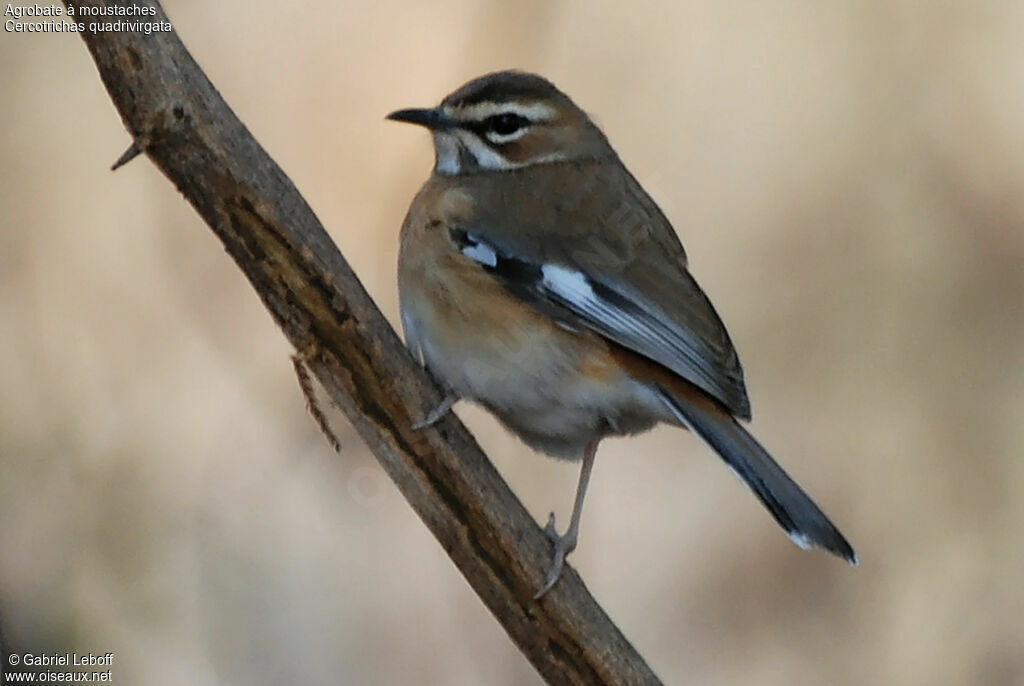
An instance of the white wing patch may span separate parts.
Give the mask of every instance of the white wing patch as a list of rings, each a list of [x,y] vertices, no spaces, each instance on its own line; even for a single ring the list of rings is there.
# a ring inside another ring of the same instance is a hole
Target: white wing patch
[[[541,268],[543,277],[542,288],[576,312],[593,321],[599,322],[611,332],[618,332],[618,335],[633,342],[627,344],[634,348],[639,341],[647,345],[649,349],[657,349],[665,346],[665,339],[671,335],[664,325],[649,317],[640,318],[635,314],[624,310],[595,292],[586,275],[578,271],[558,265],[547,264]]]
[[[497,256],[494,250],[486,244],[481,242],[467,245],[462,248],[461,252],[469,258],[482,265],[490,267],[496,267],[497,263]]]
[[[585,275],[580,272],[558,265],[548,264],[542,266],[541,270],[543,278],[542,284],[546,289],[572,303],[593,303],[597,298]],[[580,309],[589,309],[587,306]]]
[[[540,271],[531,278],[521,268],[530,264],[507,255],[471,234],[467,234],[469,242],[462,245],[462,252],[478,263],[501,274],[505,271],[503,261],[519,264],[519,273],[512,274],[511,279],[533,289],[539,297],[569,310],[581,319],[583,325],[614,341],[675,370],[693,383],[712,392],[715,387],[714,378],[710,378],[700,364],[699,353],[681,330],[659,311],[643,301],[634,300],[590,279],[584,272],[571,267],[550,263],[531,267]]]

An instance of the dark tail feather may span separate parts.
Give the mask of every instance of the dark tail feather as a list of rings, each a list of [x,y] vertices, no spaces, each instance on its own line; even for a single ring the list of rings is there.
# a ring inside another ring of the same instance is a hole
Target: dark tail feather
[[[802,548],[820,547],[856,565],[858,561],[856,554],[845,538],[811,499],[784,471],[746,430],[724,411],[707,403],[682,403],[664,389],[658,388],[660,396],[680,422],[708,443],[753,491],[794,542]]]

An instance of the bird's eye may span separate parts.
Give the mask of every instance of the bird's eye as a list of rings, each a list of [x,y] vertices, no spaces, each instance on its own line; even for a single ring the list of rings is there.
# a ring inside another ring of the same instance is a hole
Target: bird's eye
[[[492,132],[500,136],[507,136],[513,134],[530,123],[528,119],[518,114],[507,112],[500,114],[494,115],[484,120],[484,124],[487,131]]]

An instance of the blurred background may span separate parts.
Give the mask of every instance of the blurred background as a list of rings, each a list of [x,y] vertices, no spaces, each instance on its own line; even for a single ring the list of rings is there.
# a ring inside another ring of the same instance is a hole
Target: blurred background
[[[486,71],[517,66],[549,76],[597,119],[627,164],[671,218],[689,251],[693,271],[724,318],[742,357],[754,410],[753,431],[842,527],[861,555],[860,568],[795,548],[739,482],[691,435],[668,428],[602,446],[573,563],[604,607],[666,683],[1024,685],[1024,41],[1024,4],[1007,2],[651,2],[306,2],[166,0],[165,7],[185,43],[240,117],[295,182],[390,320],[398,323],[395,273],[398,227],[434,159],[426,133],[382,118],[399,107],[431,105],[463,82]],[[344,449],[333,455],[304,409],[284,338],[209,229],[147,159],[107,172],[130,141],[79,37],[70,35],[0,33],[0,616],[5,639],[17,652],[114,652],[113,679],[122,684],[534,684],[541,683],[338,413],[331,414]],[[476,408],[460,404],[458,411],[539,522],[554,508],[566,522],[578,469],[534,454]]]

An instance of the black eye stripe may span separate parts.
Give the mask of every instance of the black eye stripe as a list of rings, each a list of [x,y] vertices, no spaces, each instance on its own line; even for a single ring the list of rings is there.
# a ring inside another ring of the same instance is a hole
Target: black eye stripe
[[[464,127],[485,138],[487,133],[492,133],[502,136],[511,135],[532,123],[528,118],[513,112],[503,112],[485,118],[479,121],[465,122]]]
[[[495,133],[499,135],[510,135],[530,124],[529,120],[522,116],[514,113],[501,113],[488,118],[484,120],[487,130]]]

